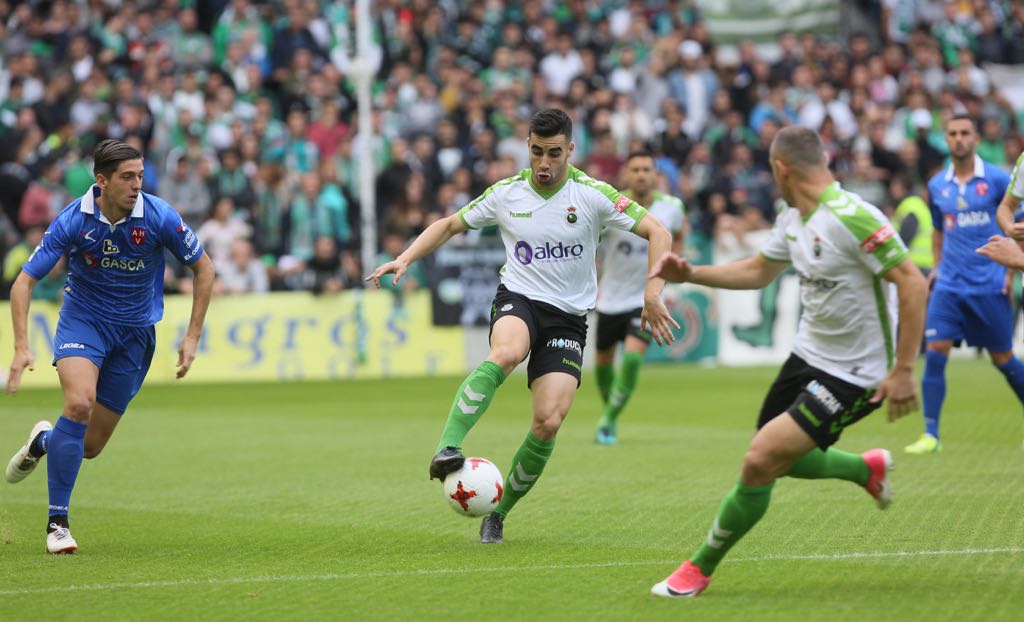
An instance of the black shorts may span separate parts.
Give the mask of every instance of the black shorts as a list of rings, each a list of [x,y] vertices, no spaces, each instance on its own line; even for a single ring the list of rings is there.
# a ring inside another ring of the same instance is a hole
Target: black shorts
[[[528,327],[530,338],[530,360],[528,366],[528,387],[537,378],[550,372],[563,372],[576,377],[578,387],[582,374],[583,352],[586,342],[587,326],[586,317],[569,314],[549,304],[531,299],[510,291],[503,285],[499,285],[492,307],[491,318],[491,331],[497,319],[510,315],[522,319]]]
[[[642,306],[631,311],[618,314],[606,314],[598,312],[597,333],[597,347],[598,351],[611,349],[619,342],[624,341],[627,336],[633,336],[649,344],[652,338],[651,332],[641,329]]]
[[[795,354],[791,354],[783,366],[765,398],[757,425],[758,430],[783,412],[788,412],[823,451],[839,440],[842,430],[877,409],[881,405],[868,402],[875,390],[861,387],[837,378],[809,365]]]

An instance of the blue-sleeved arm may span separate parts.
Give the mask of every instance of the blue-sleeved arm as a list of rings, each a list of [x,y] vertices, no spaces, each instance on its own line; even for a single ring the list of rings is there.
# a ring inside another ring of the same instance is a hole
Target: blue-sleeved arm
[[[65,253],[72,239],[69,231],[68,222],[73,214],[73,210],[66,210],[55,219],[47,228],[40,243],[35,249],[23,266],[23,271],[36,280],[40,280],[48,274]]]
[[[162,244],[183,264],[187,266],[195,263],[202,257],[203,248],[196,235],[173,208],[168,205],[164,208],[164,212],[160,227],[160,235]]]

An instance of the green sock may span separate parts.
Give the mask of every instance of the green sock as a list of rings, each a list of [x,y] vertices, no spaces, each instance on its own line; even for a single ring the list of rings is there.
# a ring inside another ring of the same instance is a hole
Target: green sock
[[[612,364],[605,365],[595,364],[595,373],[598,389],[602,399],[602,403],[607,403],[614,376],[614,369]]]
[[[756,487],[748,487],[738,482],[720,505],[716,518],[706,540],[690,560],[702,569],[705,576],[710,576],[730,548],[740,540],[758,521],[764,514],[768,506],[774,483]]]
[[[826,452],[818,448],[813,449],[794,463],[786,475],[792,477],[804,479],[821,479],[830,478],[841,479],[864,485],[869,481],[870,471],[865,461],[860,455],[839,450],[830,447]]]
[[[500,366],[490,361],[485,360],[465,379],[455,396],[436,452],[447,446],[461,448],[464,438],[489,406],[497,389],[505,379],[505,375]]]
[[[544,441],[537,438],[529,431],[524,441],[516,453],[508,472],[502,497],[495,511],[504,518],[516,503],[532,489],[551,455],[556,440]]]
[[[637,384],[639,372],[643,361],[643,353],[626,351],[623,355],[621,369],[613,384],[604,409],[601,426],[614,429],[616,420],[628,401]]]

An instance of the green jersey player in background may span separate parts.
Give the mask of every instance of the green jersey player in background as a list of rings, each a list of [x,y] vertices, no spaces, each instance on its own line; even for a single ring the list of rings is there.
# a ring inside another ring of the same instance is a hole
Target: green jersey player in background
[[[622,230],[608,229],[603,235],[599,251],[600,275],[597,304],[597,344],[595,373],[604,408],[596,434],[596,442],[605,445],[615,445],[617,438],[617,419],[636,387],[641,365],[652,335],[640,326],[648,264],[647,258],[648,246],[646,241]],[[648,209],[648,215],[657,219],[673,235],[672,252],[681,255],[685,214],[683,202],[679,199],[655,190],[656,172],[652,155],[646,152],[635,152],[628,155],[625,166],[627,188],[622,193]],[[618,343],[623,343],[622,361],[617,375],[613,367]]]
[[[858,455],[831,448],[845,429],[889,400],[888,414],[891,421],[918,408],[913,368],[922,337],[927,283],[889,222],[876,207],[843,190],[830,173],[821,141],[815,131],[790,126],[777,134],[769,150],[773,175],[787,204],[759,255],[725,265],[692,267],[686,260],[670,254],[660,259],[650,275],[674,282],[691,282],[728,289],[754,289],[764,287],[790,265],[799,275],[802,312],[793,350],[768,392],[759,417],[757,431],[745,455],[739,480],[722,502],[704,544],[671,575],[651,589],[658,596],[696,596],[705,589],[722,557],[764,516],[776,478],[787,476],[806,479],[839,478],[863,486],[883,510],[892,501],[888,477],[892,459],[889,451],[877,448]],[[898,303],[898,343],[896,327]]]
[[[378,267],[367,278],[379,286],[381,277],[392,272],[395,284],[414,262],[445,244],[451,237],[469,229],[497,225],[506,250],[506,261],[492,308],[489,356],[463,381],[455,396],[429,472],[431,478],[441,478],[463,466],[462,444],[469,431],[486,410],[504,379],[529,355],[527,379],[532,395],[532,420],[529,432],[512,459],[499,505],[481,524],[480,538],[483,543],[502,543],[504,520],[511,508],[534,486],[552,453],[555,437],[573,401],[581,377],[587,311],[595,306],[597,291],[595,258],[600,232],[608,227],[631,231],[649,241],[649,265],[671,248],[671,235],[638,204],[567,163],[573,148],[571,119],[560,109],[545,109],[532,116],[528,139],[530,168],[496,183],[457,213],[431,224],[399,257]],[[678,328],[659,297],[665,281],[658,278],[647,281],[642,319],[660,344],[673,341],[672,327]]]

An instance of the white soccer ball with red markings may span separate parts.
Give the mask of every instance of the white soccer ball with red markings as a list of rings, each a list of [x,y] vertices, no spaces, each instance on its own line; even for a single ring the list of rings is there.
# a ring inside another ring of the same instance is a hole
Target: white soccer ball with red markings
[[[504,479],[499,469],[489,460],[476,457],[468,457],[462,468],[449,474],[444,481],[444,494],[449,504],[456,513],[469,517],[485,516],[496,508],[503,495]]]

